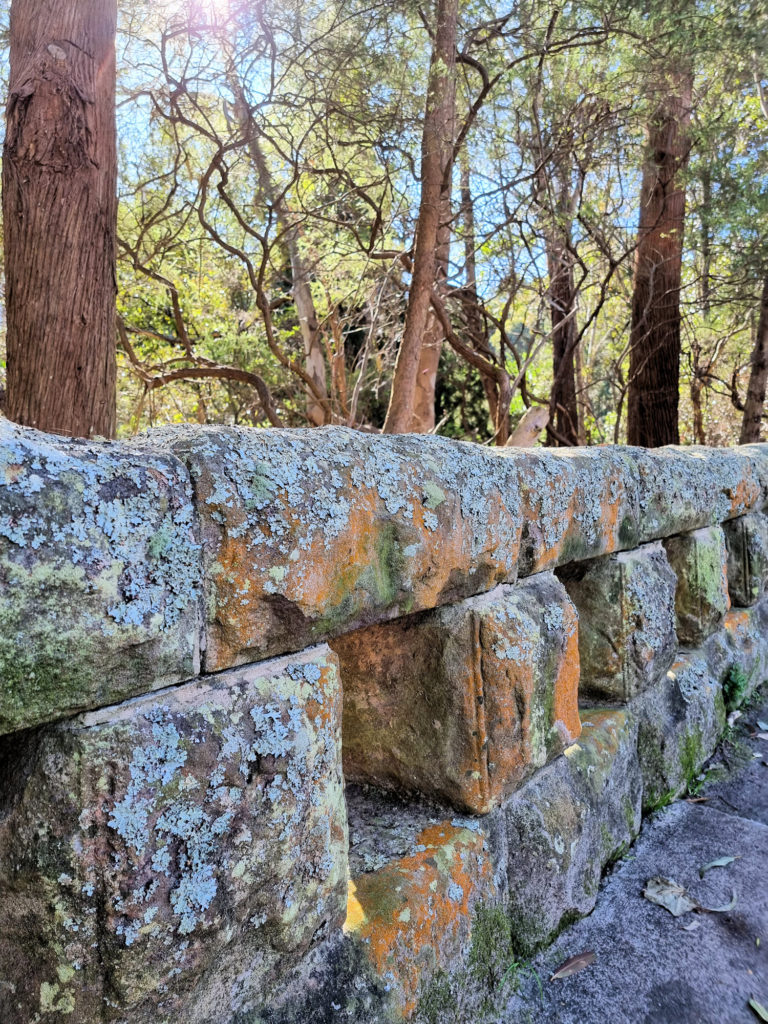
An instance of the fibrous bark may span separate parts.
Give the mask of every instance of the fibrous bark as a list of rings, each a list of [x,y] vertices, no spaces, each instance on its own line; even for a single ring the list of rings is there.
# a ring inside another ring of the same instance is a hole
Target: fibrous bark
[[[668,74],[664,83],[665,91],[648,132],[648,155],[643,169],[630,342],[630,377],[628,393],[628,443],[650,447],[678,443],[680,328],[679,299],[686,195],[679,173],[686,165],[689,149],[688,131],[692,100],[692,75],[687,69]]]
[[[49,431],[80,436],[114,436],[116,423],[115,295],[116,195],[115,56],[116,0],[13,0],[10,25],[10,80],[3,162],[3,206],[6,284],[8,417],[15,421]]]

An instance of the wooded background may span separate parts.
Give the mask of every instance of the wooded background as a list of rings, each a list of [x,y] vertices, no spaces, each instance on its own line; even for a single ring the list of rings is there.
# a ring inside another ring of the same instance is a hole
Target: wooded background
[[[735,443],[760,437],[768,364],[768,83],[768,3],[589,0],[575,4],[542,0],[404,0],[118,0],[115,94],[111,61],[115,6],[102,1],[14,0],[2,29],[8,119],[3,160],[5,327],[0,374],[10,418],[66,433],[128,435],[152,425],[184,421],[284,426],[339,424],[388,432],[427,431],[503,445],[529,408],[546,410],[548,443]]]

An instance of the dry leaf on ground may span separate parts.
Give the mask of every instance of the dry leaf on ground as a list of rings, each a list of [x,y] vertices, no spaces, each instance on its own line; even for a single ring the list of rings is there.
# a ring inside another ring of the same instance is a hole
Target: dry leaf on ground
[[[567,959],[554,971],[549,980],[552,981],[564,978],[579,972],[592,964],[596,959],[596,954],[592,951],[585,951]]]

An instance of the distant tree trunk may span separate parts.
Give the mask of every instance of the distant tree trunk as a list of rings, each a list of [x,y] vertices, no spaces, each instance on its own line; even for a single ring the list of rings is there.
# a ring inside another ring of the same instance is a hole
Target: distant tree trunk
[[[476,243],[474,205],[471,189],[469,158],[466,149],[462,149],[460,156],[460,213],[462,228],[464,251],[464,273],[465,283],[462,292],[462,299],[464,318],[468,335],[472,345],[488,359],[493,360],[494,356],[488,343],[477,288],[476,257]],[[481,381],[488,405],[491,423],[495,431],[499,413],[499,397],[497,384],[485,374],[481,374]],[[504,433],[509,434],[508,411],[506,411],[507,424]]]
[[[751,357],[751,369],[741,428],[740,443],[745,444],[759,441],[768,379],[768,275],[766,275],[763,286],[759,319],[755,343]]]
[[[703,315],[708,319],[711,312],[711,281],[712,259],[712,235],[710,223],[712,195],[711,186],[711,176],[709,168],[705,166],[702,170],[701,176],[702,186],[701,237],[701,254],[702,266],[701,289],[701,301]]]
[[[6,286],[8,418],[44,430],[77,436],[114,436],[116,427],[115,280],[116,218],[115,42],[116,0],[13,0],[10,21],[10,78],[3,162],[3,207]]]
[[[304,350],[305,369],[320,396],[327,398],[326,368],[322,338],[310,285],[310,273],[299,249],[299,228],[292,220],[282,193],[274,181],[259,140],[258,131],[243,89],[237,76],[232,71],[229,76],[229,83],[235,97],[234,111],[240,129],[248,140],[248,153],[257,173],[261,189],[272,204],[283,236],[291,268],[291,288]],[[324,409],[313,391],[306,387],[306,415],[312,425],[323,425],[329,421]]]
[[[686,195],[678,173],[686,165],[689,148],[688,132],[692,98],[692,74],[687,70],[668,75],[669,88],[660,104],[648,134],[648,153],[642,176],[637,252],[635,262],[630,350],[627,435],[629,444],[651,447],[678,443],[680,328],[679,299]]]
[[[458,0],[437,0],[435,35],[430,64],[421,156],[421,191],[411,283],[403,335],[394,372],[390,401],[383,430],[388,433],[403,433],[411,429],[422,344],[430,312],[430,302],[436,279],[438,237],[443,207],[444,184],[448,176],[446,172],[452,158],[455,98],[455,53],[458,13]]]
[[[553,344],[553,382],[550,403],[550,424],[554,424],[554,432],[548,428],[552,443],[568,446],[579,445],[579,423],[574,358],[576,346],[578,342],[575,312],[577,302],[572,255],[570,251],[570,233],[560,226],[552,232],[547,244],[547,254],[549,278],[549,297]]]
[[[422,341],[414,399],[414,408],[409,430],[418,433],[429,433],[435,428],[435,394],[437,374],[444,337],[444,332],[434,311],[430,308]],[[435,252],[435,277],[434,288],[441,296],[445,294],[448,275],[451,233],[451,205],[450,184],[442,190],[440,202],[440,222],[438,228]]]

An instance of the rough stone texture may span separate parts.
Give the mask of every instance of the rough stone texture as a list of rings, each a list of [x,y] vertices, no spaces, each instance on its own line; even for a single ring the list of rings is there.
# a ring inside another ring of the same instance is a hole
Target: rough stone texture
[[[220,1024],[261,1001],[291,958],[343,923],[347,896],[347,828],[340,764],[340,687],[336,660],[326,647],[192,682],[5,741],[0,784],[0,1019],[6,1024],[27,1024],[47,1020],[132,1024]]]
[[[449,603],[515,579],[519,567],[523,576],[579,559],[634,547],[638,543],[717,523],[762,505],[767,495],[764,445],[735,450],[606,448],[557,453],[518,452],[423,436],[382,437],[339,428],[263,431],[186,427],[152,432],[145,444],[171,450],[186,462],[194,480],[203,533],[206,576],[207,669],[213,670],[298,648],[361,625]]]
[[[768,456],[763,445],[731,450],[601,448],[568,452],[515,452],[424,436],[380,437],[338,428],[284,431],[182,427],[158,431],[132,443],[85,444],[19,429],[4,421],[0,441],[4,469],[0,476],[0,585],[26,589],[28,600],[15,602],[2,631],[7,640],[3,663],[18,714],[9,716],[7,729],[41,720],[18,712],[21,706],[47,713],[53,691],[64,691],[63,714],[114,701],[147,688],[147,665],[155,664],[155,685],[193,675],[196,637],[193,621],[200,576],[186,476],[173,454],[186,462],[192,474],[204,548],[206,669],[217,670],[298,648],[363,624],[445,604],[486,590],[522,576],[579,559],[634,547],[641,542],[713,524],[763,506],[768,495]],[[50,623],[62,606],[82,608],[87,621]],[[29,607],[43,584],[46,606],[30,618],[17,607]],[[62,560],[67,546],[75,552],[75,563]],[[108,678],[113,687],[89,697]],[[9,651],[28,652],[18,665]],[[133,651],[129,664],[121,657],[127,646]]]
[[[673,446],[657,449],[626,448],[639,476],[638,513],[641,527],[638,539],[642,542],[715,525],[763,505],[768,495],[766,469],[768,462],[768,446],[760,444],[730,449],[719,449],[697,446]]]
[[[632,459],[633,449],[616,448],[525,450],[503,449],[506,456],[517,467],[523,518],[519,565],[519,575],[527,575],[549,569],[556,565],[636,546],[640,532],[638,477]]]
[[[42,723],[164,686],[196,674],[199,669],[197,615],[201,573],[199,546],[195,540],[190,481],[183,466],[169,454],[155,454],[124,444],[87,442],[53,437],[0,420],[0,734]]]
[[[627,550],[657,539],[713,525],[762,505],[768,497],[768,446],[763,444],[734,449],[671,447],[651,450],[614,446],[585,449],[502,451],[518,465],[523,518],[519,574],[526,574],[620,550]]]
[[[673,661],[677,645],[675,630],[675,596],[676,580],[661,544],[650,544],[633,551],[576,564],[558,572],[579,614],[579,651],[581,666],[580,695],[588,699],[626,702],[653,684]]]
[[[479,900],[494,900],[493,870],[487,845],[479,825],[465,827],[447,820],[427,827],[417,835],[413,850],[409,855],[390,862],[373,872],[356,876],[351,880],[345,932],[363,946],[376,973],[391,989],[395,1006],[404,1015],[410,1014],[416,1006],[418,996],[438,968],[448,972],[464,959],[470,943],[473,911]]]
[[[642,783],[636,752],[637,726],[625,711],[583,710],[580,740],[570,747],[564,756],[537,773],[487,821],[495,860],[501,869],[500,888],[511,917],[515,943],[521,954],[528,954],[550,939],[564,922],[593,908],[603,867],[622,852],[639,831]]]
[[[724,524],[728,555],[727,568],[729,589],[732,603],[736,606],[746,607],[755,604],[764,593],[768,579],[768,517],[758,512],[732,520]]]
[[[521,524],[514,466],[477,446],[433,437],[375,437],[350,430],[268,431],[187,428],[160,435],[190,467],[202,523],[206,578],[207,670],[213,670],[293,649],[361,623],[446,603],[515,578]]]
[[[685,790],[695,778],[703,764],[714,750],[725,726],[725,712],[721,686],[707,659],[698,651],[678,658],[662,681],[632,704],[639,721],[638,750],[644,783],[643,808],[651,810],[670,801]]]
[[[728,559],[723,529],[719,526],[699,530],[668,539],[663,543],[669,562],[677,577],[677,584],[675,596],[676,630],[679,642],[686,647],[697,647],[719,627],[730,606],[727,567]]]
[[[768,678],[768,599],[764,598],[756,605],[749,609],[735,608],[725,616],[724,627],[707,640],[704,649],[711,674],[722,685],[729,711],[739,706]]]
[[[485,814],[529,775],[570,744],[579,735],[578,700],[579,667],[576,613],[561,584],[551,574],[540,574],[512,586],[504,586],[461,603],[349,634],[331,642],[339,657],[344,688],[344,764],[346,778],[446,799],[458,808]]]

